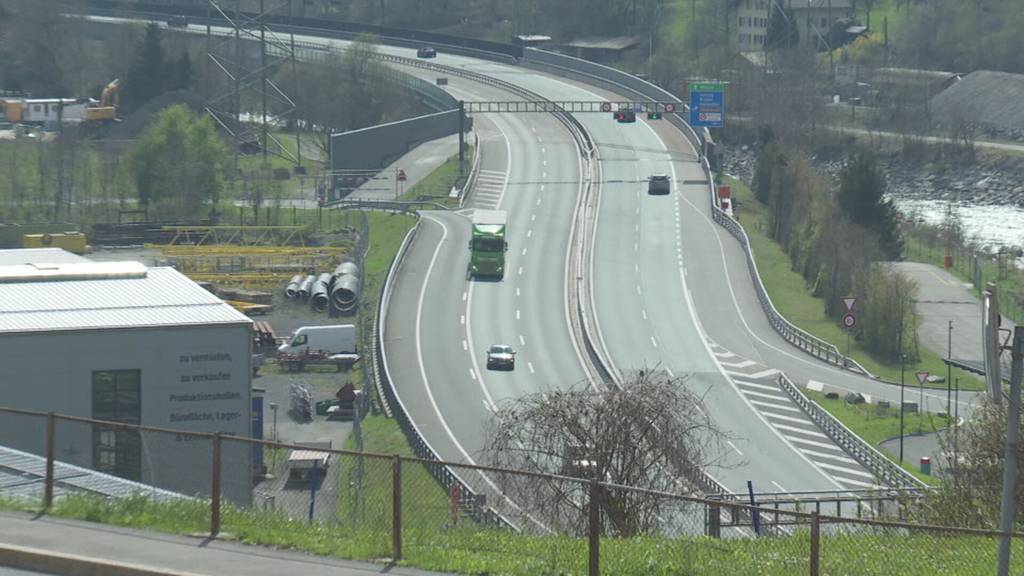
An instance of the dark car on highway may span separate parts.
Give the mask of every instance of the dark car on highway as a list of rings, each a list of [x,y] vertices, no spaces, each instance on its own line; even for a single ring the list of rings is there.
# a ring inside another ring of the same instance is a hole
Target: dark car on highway
[[[422,47],[417,50],[417,58],[435,58],[437,54],[436,53],[436,49],[432,47]]]

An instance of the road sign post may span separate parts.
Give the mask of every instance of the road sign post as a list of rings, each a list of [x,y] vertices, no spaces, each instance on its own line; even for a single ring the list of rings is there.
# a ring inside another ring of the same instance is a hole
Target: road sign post
[[[842,300],[847,312],[842,317],[842,323],[846,330],[847,340],[846,353],[846,357],[844,360],[844,366],[846,365],[850,356],[851,342],[851,334],[856,324],[856,317],[853,313],[853,307],[856,302],[856,298],[852,297],[844,297]]]
[[[919,384],[920,400],[919,399],[918,413],[921,414],[924,409],[924,388],[929,376],[928,371],[917,371],[915,375]],[[919,418],[919,433],[923,424],[923,419]]]
[[[720,128],[724,125],[725,104],[724,99],[724,84],[719,82],[698,82],[690,85],[690,126],[697,127]]]

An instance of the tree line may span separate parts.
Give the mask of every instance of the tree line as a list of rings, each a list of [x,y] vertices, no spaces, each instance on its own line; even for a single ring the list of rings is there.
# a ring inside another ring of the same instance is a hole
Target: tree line
[[[812,293],[824,300],[825,314],[838,320],[846,311],[843,297],[857,297],[860,316],[856,336],[868,350],[888,362],[899,361],[901,353],[912,363],[919,357],[913,308],[916,286],[912,281],[885,264],[901,258],[903,247],[896,210],[885,196],[886,181],[871,150],[861,149],[851,154],[836,183],[817,173],[804,150],[776,141],[766,129],[765,142],[759,151],[753,185],[756,198],[768,207],[768,235],[780,245],[788,256],[793,269],[802,275]]]

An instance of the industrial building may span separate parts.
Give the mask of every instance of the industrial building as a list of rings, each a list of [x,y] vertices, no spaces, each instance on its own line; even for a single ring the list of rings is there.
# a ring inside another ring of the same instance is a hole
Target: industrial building
[[[56,248],[0,250],[0,406],[52,412],[90,418],[175,429],[251,436],[252,321],[171,267],[147,267],[137,262],[95,262]],[[212,442],[188,437],[59,421],[57,429],[56,458],[60,461],[187,495],[209,495]],[[253,473],[253,450],[245,444],[225,442],[222,453],[223,495],[236,503],[249,503]],[[26,424],[26,417],[0,416],[0,445],[40,455],[45,453],[44,427]]]

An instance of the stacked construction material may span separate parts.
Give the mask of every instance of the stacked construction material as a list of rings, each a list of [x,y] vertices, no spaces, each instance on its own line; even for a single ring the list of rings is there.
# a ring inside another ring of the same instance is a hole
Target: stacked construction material
[[[330,303],[333,313],[348,315],[354,313],[358,303],[361,289],[360,270],[358,265],[350,260],[342,263],[335,269],[330,288]]]
[[[291,411],[295,417],[301,420],[308,420],[312,419],[312,398],[308,389],[305,385],[298,383],[292,383],[290,386]]]
[[[294,275],[284,288],[284,296],[289,299],[308,301],[314,310],[320,312],[329,311],[331,315],[351,315],[355,313],[361,292],[361,272],[358,264],[352,261],[345,261],[336,267],[332,274],[324,273],[317,275]]]

